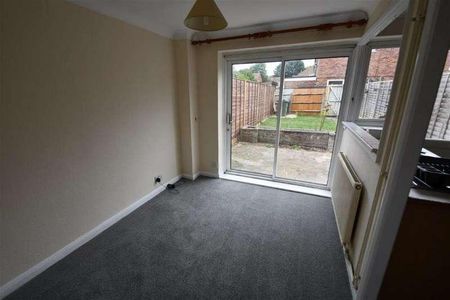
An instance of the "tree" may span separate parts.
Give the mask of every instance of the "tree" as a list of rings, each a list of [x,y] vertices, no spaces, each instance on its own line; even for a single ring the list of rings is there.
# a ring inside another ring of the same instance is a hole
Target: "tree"
[[[281,64],[279,64],[279,66],[278,64],[274,70],[274,76],[279,77],[281,76]]]
[[[249,69],[242,69],[240,70],[235,72],[233,77],[239,80],[255,81],[255,78],[253,72]]]
[[[296,75],[303,71],[305,68],[304,64],[302,60],[292,60],[294,61],[289,61],[285,63],[285,78],[291,78]],[[274,75],[278,77],[280,77],[281,73],[281,64],[278,64],[274,71]]]
[[[266,67],[267,66],[263,63],[257,63],[250,67],[250,71],[253,73],[259,73],[263,82],[267,82],[268,81],[268,77]]]

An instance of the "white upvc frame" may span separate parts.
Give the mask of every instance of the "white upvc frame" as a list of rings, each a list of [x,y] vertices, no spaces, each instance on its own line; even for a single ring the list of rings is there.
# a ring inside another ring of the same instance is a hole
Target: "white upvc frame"
[[[363,92],[365,80],[365,74],[367,73],[368,63],[370,56],[370,48],[367,46],[357,46],[354,50],[350,73],[351,75],[349,79],[345,79],[347,83],[350,82],[350,86],[349,91],[347,95],[348,98],[345,104],[344,109],[344,114],[346,117],[345,121],[353,122],[358,118],[359,114],[359,110],[360,104],[358,106],[358,101],[362,101],[361,96]]]
[[[231,138],[230,115],[232,114],[231,103],[232,64],[256,63],[261,62],[281,62],[283,69],[285,61],[316,58],[341,57],[348,57],[346,76],[343,82],[347,82],[350,71],[350,64],[352,59],[352,55],[355,45],[355,41],[348,41],[340,44],[330,45],[324,42],[313,44],[304,45],[304,47],[297,47],[294,49],[288,49],[275,51],[271,50],[264,50],[233,53],[223,53],[223,57],[225,66],[225,77],[224,106],[226,111],[223,119],[227,121],[223,123],[225,135],[226,155],[224,172],[232,174],[237,174],[255,178],[268,179],[273,181],[329,190],[330,184],[330,179],[334,169],[336,142],[339,138],[342,126],[341,121],[346,119],[345,115],[339,113],[336,130],[335,143],[332,154],[328,176],[327,184],[325,185],[282,178],[276,176],[277,152],[279,141],[280,116],[277,116],[277,140],[275,144],[273,170],[272,175],[266,175],[254,172],[235,170],[231,170]],[[344,88],[341,107],[345,102],[348,86],[344,84]],[[280,97],[282,97],[282,80],[280,80]],[[281,111],[278,107],[277,114]],[[282,101],[278,101],[279,106]]]
[[[396,1],[391,1],[390,6],[386,9],[385,13],[376,20],[368,29],[362,37],[358,40],[358,46],[362,46],[366,45],[371,41],[372,41],[387,27],[397,18],[405,12],[408,6],[409,2],[408,0],[400,0]]]
[[[375,39],[367,44],[364,48],[365,54],[361,60],[359,65],[360,71],[360,80],[355,82],[356,87],[356,91],[353,97],[357,101],[354,101],[354,105],[352,108],[352,121],[355,121],[358,125],[365,126],[383,127],[384,119],[364,119],[360,118],[360,114],[361,106],[363,102],[364,98],[364,92],[370,63],[371,55],[373,49],[392,48],[399,48],[401,41],[401,37],[395,37],[385,38],[380,40]]]
[[[450,42],[448,17],[450,13],[450,3],[446,0],[436,0],[428,2],[427,10],[415,68],[405,107],[404,117],[400,124],[398,136],[390,158],[392,162],[386,181],[382,201],[374,223],[364,262],[363,274],[357,295],[357,299],[376,299],[383,280],[384,273],[388,264],[396,236],[408,198],[411,182],[425,137],[433,107],[434,101],[423,101],[423,99],[435,99]]]
[[[345,79],[343,78],[337,78],[335,79],[327,79],[327,86],[343,86],[345,82]],[[342,83],[338,84],[330,84],[330,81],[342,81]]]

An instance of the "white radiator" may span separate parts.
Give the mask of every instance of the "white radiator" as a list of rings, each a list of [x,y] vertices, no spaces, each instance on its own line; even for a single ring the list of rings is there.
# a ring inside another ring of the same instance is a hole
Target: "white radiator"
[[[331,188],[333,205],[341,241],[343,245],[347,250],[349,249],[356,215],[363,186],[356,173],[344,153],[340,152],[338,156],[338,162],[335,170],[332,187]]]

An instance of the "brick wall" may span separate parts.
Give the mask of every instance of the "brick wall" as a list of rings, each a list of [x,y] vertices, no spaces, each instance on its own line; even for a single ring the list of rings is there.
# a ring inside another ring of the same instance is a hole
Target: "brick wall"
[[[290,129],[292,130],[280,130],[280,138],[279,142],[280,146],[298,146],[304,149],[332,151],[334,143],[335,134],[330,132],[325,132],[305,130]],[[274,144],[276,139],[276,129],[256,128],[242,128],[238,139],[240,142],[257,143]]]
[[[383,48],[381,49],[375,49],[372,51],[370,61],[368,73],[368,77],[375,80],[391,80],[394,78],[396,66],[398,59],[399,52],[399,48]]]
[[[307,88],[311,88],[319,86],[318,85],[317,80],[313,80],[309,81],[285,81],[284,84],[284,88],[287,89]]]
[[[327,80],[332,79],[344,79],[346,71],[347,66],[348,58],[328,58],[324,59],[317,59],[317,71],[316,75],[317,77],[317,85],[326,86]]]
[[[368,73],[368,77],[379,80],[391,80],[394,78],[399,52],[399,48],[382,48],[372,51],[371,56]],[[317,59],[317,81],[316,85],[326,85],[328,79],[344,79],[347,65],[347,58],[329,58],[325,59]],[[447,62],[450,68],[450,61]]]

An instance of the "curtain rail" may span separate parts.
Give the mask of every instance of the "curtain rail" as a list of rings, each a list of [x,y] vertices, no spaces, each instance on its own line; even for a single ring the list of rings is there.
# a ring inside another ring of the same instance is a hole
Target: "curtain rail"
[[[355,21],[350,21],[335,23],[327,23],[323,24],[304,27],[289,29],[280,30],[272,31],[264,31],[248,34],[219,38],[200,40],[191,40],[192,45],[210,44],[216,42],[246,38],[251,39],[256,39],[270,37],[274,35],[287,33],[304,31],[317,29],[318,31],[331,30],[335,27],[340,27],[344,26],[350,28],[356,25],[361,27],[367,23],[367,19],[360,19]]]

